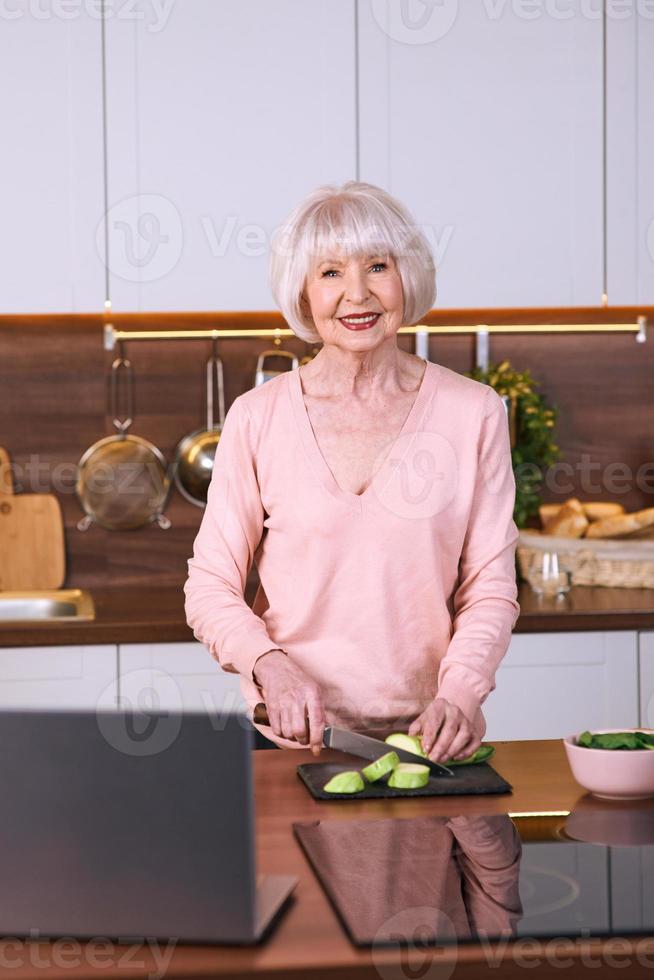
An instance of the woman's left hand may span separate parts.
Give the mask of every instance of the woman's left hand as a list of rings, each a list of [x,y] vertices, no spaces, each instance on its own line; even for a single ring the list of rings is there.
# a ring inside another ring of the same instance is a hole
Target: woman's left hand
[[[428,706],[411,724],[408,730],[409,735],[420,735],[423,748],[427,756],[434,762],[444,762],[450,759],[462,759],[472,754],[481,744],[481,740],[477,735],[472,725],[460,709],[443,698],[436,697]]]

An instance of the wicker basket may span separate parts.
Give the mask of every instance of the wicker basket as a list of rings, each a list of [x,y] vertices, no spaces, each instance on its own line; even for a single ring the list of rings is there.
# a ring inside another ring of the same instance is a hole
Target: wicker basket
[[[518,563],[521,575],[526,581],[530,581],[540,568],[543,552],[557,552],[560,569],[570,573],[572,584],[579,585],[636,588],[654,588],[654,540],[641,540],[573,539],[524,530],[520,532],[517,548]]]

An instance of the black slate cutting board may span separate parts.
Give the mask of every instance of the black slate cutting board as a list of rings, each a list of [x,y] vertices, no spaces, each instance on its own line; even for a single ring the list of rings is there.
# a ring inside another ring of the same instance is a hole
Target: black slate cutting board
[[[499,794],[512,792],[512,786],[497,773],[488,763],[470,764],[454,768],[455,776],[430,776],[428,784],[424,787],[411,790],[397,789],[387,786],[388,776],[373,783],[365,783],[364,789],[357,793],[345,794],[325,792],[322,787],[337,773],[361,768],[368,763],[361,759],[361,766],[341,763],[314,763],[302,764],[297,767],[297,773],[313,797],[322,800],[350,800],[426,796]]]

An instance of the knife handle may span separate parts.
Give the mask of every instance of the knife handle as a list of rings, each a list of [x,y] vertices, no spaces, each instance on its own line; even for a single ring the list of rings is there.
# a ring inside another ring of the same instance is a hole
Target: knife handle
[[[260,702],[255,705],[253,716],[254,722],[260,724],[268,726],[270,724],[265,703]]]
[[[255,706],[253,713],[253,721],[258,724],[269,726],[270,724],[266,706],[263,702],[258,702]],[[305,710],[305,721],[308,723],[307,715]],[[295,736],[290,739],[296,742]],[[306,744],[304,742],[300,742],[301,746]]]
[[[258,724],[269,726],[270,722],[265,703],[259,701],[255,706],[253,713],[253,721]],[[294,737],[292,740],[297,741]],[[306,711],[305,713],[305,721],[306,719]]]

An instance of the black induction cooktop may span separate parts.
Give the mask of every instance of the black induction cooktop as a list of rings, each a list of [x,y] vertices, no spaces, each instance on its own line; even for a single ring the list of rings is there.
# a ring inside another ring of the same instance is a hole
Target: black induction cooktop
[[[519,875],[519,887],[523,912],[517,924],[517,936],[600,936],[654,933],[654,844],[635,846],[608,846],[585,842],[562,841],[523,844]]]
[[[360,947],[402,943],[452,943],[524,939],[619,937],[654,934],[654,806],[608,804],[590,799],[571,815],[478,815],[370,820],[322,820],[293,824],[294,832],[351,940]]]

